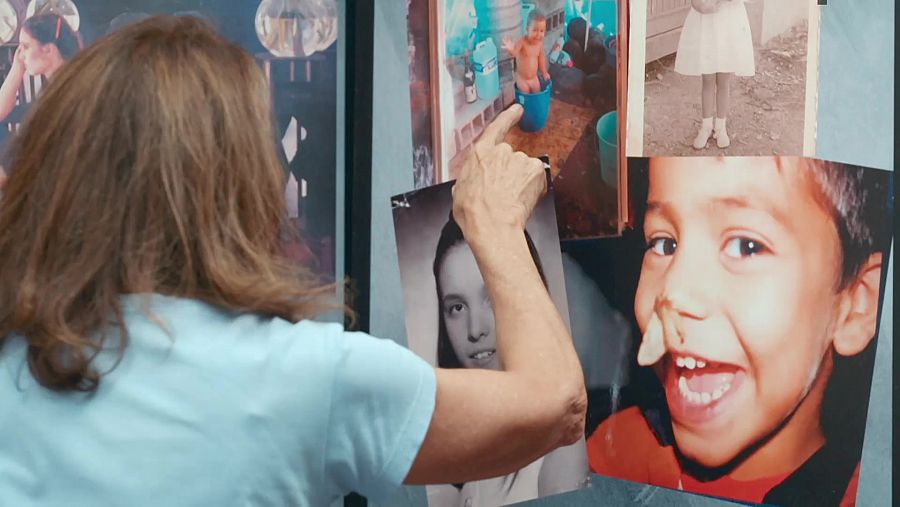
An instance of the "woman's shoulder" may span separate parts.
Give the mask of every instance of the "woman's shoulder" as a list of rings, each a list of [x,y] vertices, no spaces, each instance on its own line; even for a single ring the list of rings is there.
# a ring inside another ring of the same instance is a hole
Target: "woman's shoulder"
[[[278,365],[305,367],[307,375],[314,374],[316,363],[326,370],[333,365],[345,332],[341,324],[306,320],[294,323],[281,318],[249,312],[235,312],[195,299],[155,295],[129,295],[123,298],[123,314],[129,337],[129,346],[144,347],[146,352],[161,351],[210,368],[224,368],[238,375],[243,369],[251,373],[257,368]]]
[[[251,369],[281,365],[286,369],[303,372],[307,377],[320,368],[324,374],[331,372],[335,366],[344,363],[410,360],[412,352],[390,340],[375,338],[364,333],[347,331],[341,323],[310,320],[292,322],[281,318],[254,313],[229,311],[199,300],[155,295],[125,296],[123,308],[129,335],[140,338],[147,344],[168,347],[174,346],[183,354],[205,354],[212,365],[219,364],[224,368],[233,369],[245,366]]]
[[[221,331],[231,328],[236,332],[243,333],[253,332],[247,338],[303,334],[312,337],[334,336],[343,332],[343,326],[337,323],[306,320],[291,322],[282,318],[254,312],[246,312],[231,310],[197,299],[168,296],[157,294],[137,294],[123,296],[122,300],[123,312],[126,322],[130,326],[156,325],[174,333],[186,331],[192,328]]]

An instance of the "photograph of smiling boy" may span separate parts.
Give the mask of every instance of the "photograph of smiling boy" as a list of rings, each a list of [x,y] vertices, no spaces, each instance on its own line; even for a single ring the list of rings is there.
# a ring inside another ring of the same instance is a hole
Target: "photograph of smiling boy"
[[[452,182],[396,196],[392,200],[399,263],[406,313],[406,323],[409,348],[436,366],[444,368],[471,368],[500,369],[502,359],[497,355],[494,317],[484,283],[474,257],[452,215]],[[550,453],[514,474],[465,484],[428,486],[427,491],[429,507],[493,506],[504,505],[577,489],[586,485],[588,474],[587,456],[583,441]],[[568,325],[568,308],[552,193],[540,202],[527,226],[526,239],[536,265],[553,300]]]
[[[601,423],[587,441],[591,468],[595,473],[691,492],[749,502],[782,505],[854,505],[872,374],[884,268],[891,242],[892,173],[803,158],[750,157],[630,159],[632,182],[645,205],[637,214],[647,244],[634,301],[634,315],[643,339],[636,357],[645,374],[634,381],[645,391],[644,404],[622,410]]]

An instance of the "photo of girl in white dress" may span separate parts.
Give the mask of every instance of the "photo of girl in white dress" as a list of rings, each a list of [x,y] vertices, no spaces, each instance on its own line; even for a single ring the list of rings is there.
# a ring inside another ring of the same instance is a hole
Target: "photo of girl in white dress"
[[[665,156],[810,156],[815,153],[818,70],[818,40],[820,12],[815,0],[630,0],[627,110],[626,155],[634,157]]]
[[[696,149],[705,149],[712,136],[720,149],[731,146],[726,127],[728,113],[730,84],[733,76],[753,76],[755,72],[755,56],[749,20],[743,0],[691,0],[691,7],[683,26],[675,60],[675,72],[683,75],[702,77],[702,125],[692,145]]]

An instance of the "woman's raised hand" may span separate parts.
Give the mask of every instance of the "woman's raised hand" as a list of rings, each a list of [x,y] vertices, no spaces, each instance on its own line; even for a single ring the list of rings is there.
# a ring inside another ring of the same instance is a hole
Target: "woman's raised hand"
[[[23,49],[21,43],[16,49],[12,60],[13,68],[24,70],[24,54]]]
[[[518,122],[525,110],[517,103],[500,114],[486,129],[471,151],[453,188],[453,214],[466,238],[470,243],[481,238],[489,238],[496,233],[511,229],[522,231],[538,201],[546,191],[547,187],[543,161],[515,151],[504,140],[510,128]]]

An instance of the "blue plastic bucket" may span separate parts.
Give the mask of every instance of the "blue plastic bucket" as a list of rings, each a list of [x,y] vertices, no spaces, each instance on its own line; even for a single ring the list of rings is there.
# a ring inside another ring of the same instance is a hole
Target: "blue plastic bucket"
[[[617,115],[614,110],[603,115],[597,123],[596,129],[599,143],[601,178],[612,188],[617,188],[618,180],[618,161],[617,138],[618,131],[617,124]]]
[[[548,118],[552,93],[552,81],[549,81],[541,92],[533,93],[522,93],[516,85],[515,91],[516,101],[524,107],[524,112],[519,124],[519,128],[523,131],[528,132],[537,132],[541,130],[545,127]]]

